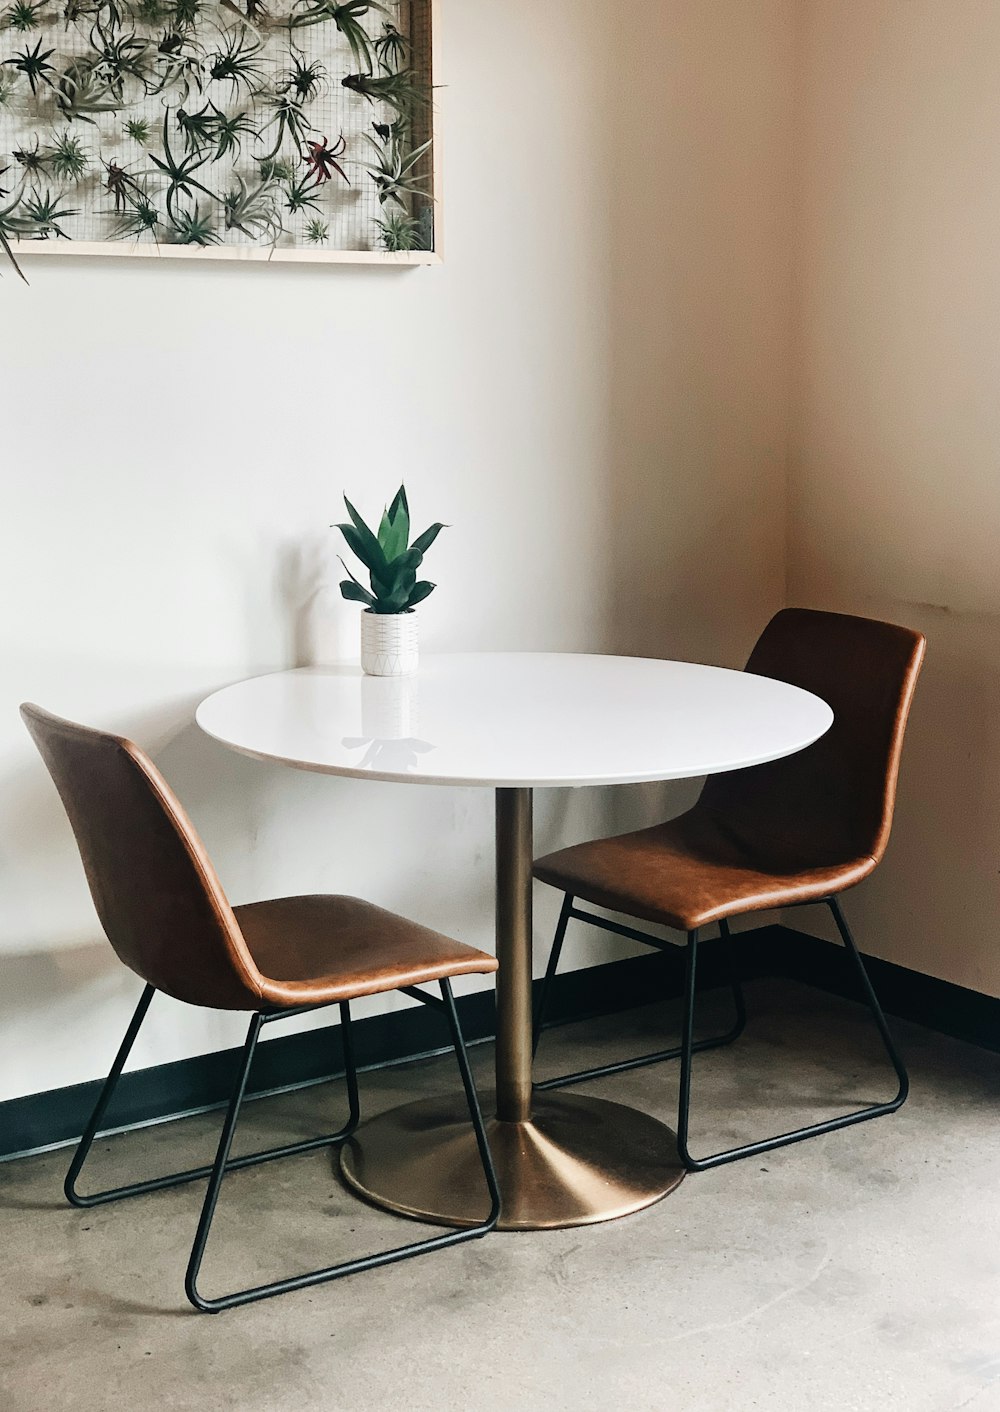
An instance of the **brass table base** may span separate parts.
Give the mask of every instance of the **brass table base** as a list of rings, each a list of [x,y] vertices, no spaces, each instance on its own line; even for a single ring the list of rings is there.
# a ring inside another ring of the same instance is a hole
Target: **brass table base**
[[[524,1122],[489,1121],[488,1132],[503,1198],[500,1230],[527,1230],[580,1226],[618,1218],[646,1207],[673,1191],[684,1177],[673,1131],[644,1113],[601,1099],[565,1093],[535,1095],[532,1118]],[[348,1185],[374,1205],[441,1225],[466,1226],[484,1220],[489,1206],[481,1165],[466,1109],[459,1100],[431,1098],[400,1106],[365,1123],[341,1151],[341,1171]],[[492,1095],[483,1095],[488,1112]]]

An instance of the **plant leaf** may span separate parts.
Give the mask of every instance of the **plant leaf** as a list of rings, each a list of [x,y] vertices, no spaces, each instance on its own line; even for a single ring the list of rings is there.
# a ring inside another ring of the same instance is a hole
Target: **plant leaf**
[[[398,496],[391,507],[383,515],[378,537],[386,558],[390,564],[407,550],[409,531],[409,519],[405,507],[398,505]]]
[[[359,584],[349,579],[341,582],[340,587],[342,595],[346,600],[360,602],[371,608],[375,605],[375,598]]]
[[[345,504],[360,540],[366,547],[367,553],[358,555],[372,573],[384,581],[387,577],[387,566],[386,557],[378,540],[345,495]]]
[[[409,509],[404,485],[402,483],[389,508],[388,514],[390,521],[394,522],[401,509],[406,515],[408,521],[409,517]]]
[[[442,529],[446,527],[443,523],[437,522],[431,526],[413,541],[412,548],[417,549],[423,554],[428,550]]]
[[[407,606],[411,608],[428,597],[430,593],[434,590],[436,584],[426,581],[418,581],[411,592],[409,598]]]

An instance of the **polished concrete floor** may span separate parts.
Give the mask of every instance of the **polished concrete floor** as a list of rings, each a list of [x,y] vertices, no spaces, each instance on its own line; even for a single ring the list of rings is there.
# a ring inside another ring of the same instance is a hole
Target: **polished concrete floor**
[[[70,1211],[59,1198],[65,1151],[0,1166],[0,1407],[6,1412],[103,1412],[107,1409],[238,1409],[242,1412],[525,1409],[691,1412],[753,1409],[828,1412],[992,1412],[1000,1407],[1000,1057],[899,1024],[914,1083],[911,1099],[899,1114],[687,1179],[675,1194],[635,1217],[591,1228],[500,1236],[213,1317],[196,1315],[182,1299],[182,1274],[200,1200],[194,1186],[87,1212]],[[760,981],[750,988],[751,1022],[738,1046],[702,1057],[695,1072],[696,1136],[701,1150],[877,1098],[892,1086],[859,1010],[796,984]],[[321,1151],[235,1175],[227,1185],[205,1267],[205,1284],[273,1277],[408,1239],[413,1224],[363,1207],[341,1189]],[[539,1070],[554,1071],[658,1043],[674,1007],[652,1007],[548,1034]],[[99,1144],[93,1175],[158,1172],[210,1152],[219,1117],[210,1114]],[[319,1131],[339,1114],[340,1092],[327,1085],[249,1105],[243,1139],[248,1146]],[[440,1058],[365,1076],[369,1112],[453,1083],[453,1061]],[[677,1065],[665,1065],[591,1085],[592,1091],[642,1107],[672,1122]],[[491,1050],[475,1049],[477,1073],[488,1083]]]

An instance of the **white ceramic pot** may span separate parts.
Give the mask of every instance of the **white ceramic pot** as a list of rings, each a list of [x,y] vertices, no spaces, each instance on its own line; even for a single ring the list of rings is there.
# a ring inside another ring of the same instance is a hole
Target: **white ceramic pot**
[[[418,618],[414,611],[397,614],[377,614],[366,610],[361,613],[361,663],[363,672],[374,677],[403,676],[416,672],[418,665]]]

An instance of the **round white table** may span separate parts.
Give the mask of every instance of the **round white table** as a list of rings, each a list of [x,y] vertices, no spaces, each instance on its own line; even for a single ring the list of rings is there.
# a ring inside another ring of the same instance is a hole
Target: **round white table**
[[[661,1198],[683,1178],[672,1131],[654,1118],[620,1104],[564,1092],[533,1096],[531,1068],[532,874],[532,788],[602,785],[696,777],[774,760],[807,747],[830,727],[833,712],[821,699],[785,683],[741,672],[679,662],[605,656],[495,653],[423,657],[418,674],[404,678],[366,678],[356,666],[287,671],[234,684],[205,699],[196,714],[204,732],[243,754],[312,771],[397,782],[489,787],[496,791],[496,862],[497,1021],[495,1114],[489,1130],[503,1193],[502,1229],[525,1229],[586,1224],[627,1214]],[[342,1153],[342,1174],[357,1191],[386,1208],[448,1224],[465,1225],[481,1219],[486,1199],[472,1135],[462,1105],[434,1098],[401,1106],[364,1124]]]

